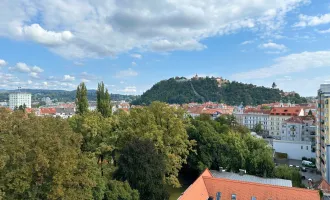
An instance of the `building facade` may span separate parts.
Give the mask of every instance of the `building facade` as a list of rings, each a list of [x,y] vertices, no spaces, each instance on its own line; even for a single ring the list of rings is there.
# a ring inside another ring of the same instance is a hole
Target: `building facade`
[[[9,108],[13,110],[17,107],[25,105],[27,108],[31,108],[31,94],[29,93],[19,92],[15,92],[17,93],[13,93],[9,94]]]
[[[268,127],[270,110],[268,110],[253,108],[242,109],[236,108],[234,114],[235,117],[238,123],[250,129],[253,129],[256,125],[260,123],[261,124],[264,131],[268,131]]]
[[[330,84],[321,84],[319,91],[318,89],[317,109],[316,120],[317,118],[316,125],[317,125],[316,132],[317,135],[316,140],[317,145],[316,146],[316,154],[317,152],[316,162],[318,170],[320,171],[324,180],[329,184],[330,182],[330,146],[330,136],[329,132],[330,122],[329,120],[330,116],[329,104],[330,100]]]

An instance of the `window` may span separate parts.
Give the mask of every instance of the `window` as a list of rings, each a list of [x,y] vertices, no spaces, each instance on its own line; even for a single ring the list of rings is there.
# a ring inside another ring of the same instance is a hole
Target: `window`
[[[303,149],[303,146],[301,146],[301,149]]]
[[[236,199],[236,194],[232,194],[231,196],[231,200],[236,200],[237,198]]]
[[[306,146],[306,150],[308,150],[308,146]]]

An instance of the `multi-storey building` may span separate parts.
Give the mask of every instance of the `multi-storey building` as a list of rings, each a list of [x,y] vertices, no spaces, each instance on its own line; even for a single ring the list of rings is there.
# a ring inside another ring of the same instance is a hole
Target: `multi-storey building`
[[[238,123],[247,127],[250,129],[253,129],[256,125],[260,123],[261,124],[264,131],[268,131],[268,127],[270,110],[253,108],[249,108],[245,109],[241,108],[236,108],[234,114]]]
[[[316,131],[315,120],[314,116],[294,116],[282,122],[281,132],[281,136],[280,140],[273,140],[273,149],[277,152],[286,153],[290,159],[295,159],[299,160],[303,157],[311,158],[315,158],[315,139]]]
[[[27,108],[31,108],[31,95],[30,93],[20,92],[17,92],[9,94],[9,108],[13,110],[14,109],[17,107],[25,105]]]
[[[330,84],[321,84],[319,91],[318,89],[317,110],[317,115],[316,113],[317,123],[316,121],[317,127],[316,131],[317,135],[317,138],[316,143],[317,141],[316,150],[317,154],[316,161],[318,170],[320,171],[324,180],[329,184],[330,182],[330,136],[329,132],[330,122],[329,120],[330,116],[329,101],[330,103]]]
[[[272,109],[269,116],[268,126],[269,134],[275,138],[277,139],[281,139],[281,131],[282,123],[286,120],[294,116],[304,116],[304,110],[300,107],[275,107],[277,108],[272,108]]]

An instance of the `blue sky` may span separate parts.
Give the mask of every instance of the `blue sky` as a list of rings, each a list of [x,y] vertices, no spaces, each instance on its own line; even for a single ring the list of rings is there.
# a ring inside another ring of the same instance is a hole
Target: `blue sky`
[[[0,7],[4,8],[0,13],[0,89],[29,88],[58,89],[73,90],[82,81],[86,82],[89,89],[95,89],[98,82],[103,81],[111,93],[132,94],[141,94],[158,81],[176,76],[192,77],[196,73],[201,76],[220,76],[227,79],[270,87],[272,82],[276,82],[278,87],[286,91],[296,91],[305,96],[315,95],[320,83],[330,83],[330,1],[310,0],[194,0],[164,0],[160,1],[146,0],[94,0],[42,0],[5,0],[0,2]]]

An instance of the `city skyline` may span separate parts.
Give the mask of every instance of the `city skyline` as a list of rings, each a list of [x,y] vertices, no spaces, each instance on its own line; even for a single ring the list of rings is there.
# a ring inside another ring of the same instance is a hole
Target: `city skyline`
[[[313,0],[249,1],[238,0],[230,3],[209,1],[164,1],[156,3],[152,1],[99,1],[92,4],[87,1],[34,1],[22,2],[18,0],[1,2],[0,7],[5,8],[0,14],[0,76],[0,89],[32,88],[74,90],[80,82],[84,81],[89,89],[96,89],[97,83],[103,80],[111,93],[132,94],[141,94],[158,81],[177,76],[193,77],[196,73],[200,76],[220,76],[226,79],[270,87],[274,81],[280,89],[287,91],[295,91],[304,96],[316,96],[319,85],[330,80],[330,53],[328,45],[330,33],[330,3]]]

